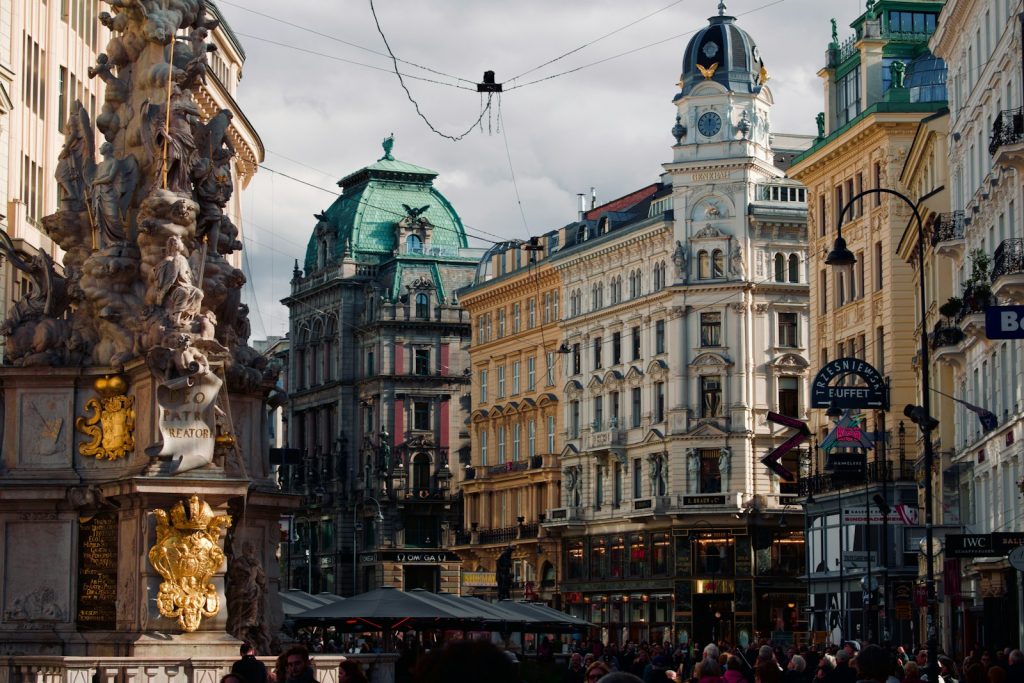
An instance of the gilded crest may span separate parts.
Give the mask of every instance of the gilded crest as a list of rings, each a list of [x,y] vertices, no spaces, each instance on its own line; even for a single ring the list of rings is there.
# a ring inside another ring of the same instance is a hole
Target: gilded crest
[[[229,515],[214,515],[210,505],[193,494],[188,501],[179,501],[170,512],[170,522],[166,510],[153,510],[156,521],[156,542],[148,554],[149,561],[164,579],[160,586],[156,601],[161,615],[168,618],[176,618],[183,631],[192,632],[198,629],[203,617],[213,617],[220,612],[220,598],[211,579],[223,563],[225,556],[219,544],[220,535],[232,523]]]
[[[77,418],[75,422],[75,429],[91,439],[79,445],[79,453],[84,456],[94,457],[98,459],[114,460],[128,456],[135,449],[134,434],[136,414],[134,408],[134,397],[126,395],[127,383],[123,377],[117,375],[98,378],[93,385],[99,396],[90,398],[85,404],[85,409],[93,414]]]

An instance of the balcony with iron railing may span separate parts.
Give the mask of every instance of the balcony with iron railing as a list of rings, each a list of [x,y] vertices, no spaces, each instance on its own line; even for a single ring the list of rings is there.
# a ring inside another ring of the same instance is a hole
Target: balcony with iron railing
[[[995,155],[998,149],[1005,145],[1015,145],[1024,142],[1024,108],[1019,107],[1015,109],[1004,110],[999,113],[993,123],[989,146],[990,154]]]
[[[994,253],[992,276],[993,280],[992,287],[993,294],[999,299],[1007,299],[1019,304],[1024,303],[1024,238],[1012,238],[1003,240]]]
[[[916,481],[914,463],[906,460],[901,460],[896,462],[889,462],[877,461],[868,463],[864,477],[852,477],[848,475],[832,473],[826,473],[816,474],[802,479],[797,483],[800,497],[844,491],[851,488],[863,488],[866,484],[910,482]]]
[[[932,332],[929,336],[931,350],[953,346],[958,346],[965,336],[963,331],[959,327],[940,321],[934,327]]]
[[[937,254],[957,260],[961,259],[965,244],[965,218],[963,210],[949,213],[940,214],[932,225],[931,236],[931,243]]]

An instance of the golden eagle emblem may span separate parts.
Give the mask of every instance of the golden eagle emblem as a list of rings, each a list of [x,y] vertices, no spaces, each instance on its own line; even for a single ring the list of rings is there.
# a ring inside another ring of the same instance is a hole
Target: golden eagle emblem
[[[719,64],[720,63],[716,62],[709,67],[705,67],[699,64],[696,65],[698,69],[705,79],[711,79],[713,76]]]

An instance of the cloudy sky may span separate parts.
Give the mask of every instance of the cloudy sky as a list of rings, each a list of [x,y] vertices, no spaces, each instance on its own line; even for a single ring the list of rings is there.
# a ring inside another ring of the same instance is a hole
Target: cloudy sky
[[[336,180],[380,158],[382,138],[394,132],[396,158],[439,171],[436,185],[455,206],[471,235],[488,241],[539,234],[573,220],[577,193],[596,188],[599,204],[656,180],[671,151],[675,93],[685,44],[717,9],[718,0],[374,0],[377,17],[403,74],[429,80],[405,80],[424,117],[441,133],[461,136],[480,115],[481,101],[474,85],[490,69],[507,90],[477,127],[457,143],[439,136],[419,117],[396,77],[367,0],[217,0],[248,54],[238,99],[267,147],[265,166],[243,194],[243,220],[252,284],[247,290],[255,338],[287,332],[287,311],[278,301],[288,293],[294,259],[302,260],[315,213],[330,205],[337,193]],[[767,65],[774,99],[773,130],[813,134],[815,114],[823,108],[819,71],[830,35],[829,17],[838,18],[841,40],[852,32],[846,27],[863,9],[863,0],[727,0],[728,11],[755,38]]]

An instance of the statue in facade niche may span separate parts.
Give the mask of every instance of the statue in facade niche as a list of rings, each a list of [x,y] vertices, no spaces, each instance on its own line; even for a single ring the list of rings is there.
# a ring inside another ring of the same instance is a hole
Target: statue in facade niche
[[[891,87],[894,89],[903,89],[905,85],[906,64],[900,60],[895,60],[889,64],[891,83]]]
[[[700,483],[701,462],[699,453],[694,449],[687,449],[687,460],[688,474],[687,489],[689,493],[694,494],[699,493]]]
[[[735,277],[742,279],[746,276],[746,272],[741,245],[737,242],[733,247],[731,254],[730,265],[730,273]]]
[[[688,279],[688,251],[686,246],[681,241],[677,240],[675,249],[673,253],[672,258],[675,268],[676,277],[677,281],[684,282]]]
[[[727,447],[720,448],[718,464],[721,484],[720,490],[724,492],[730,490],[731,464],[731,449]]]

